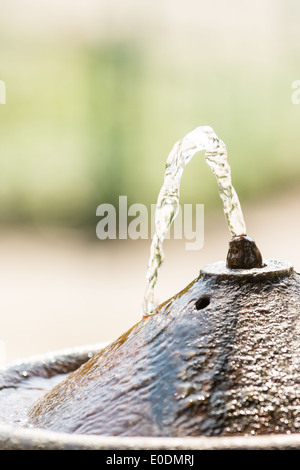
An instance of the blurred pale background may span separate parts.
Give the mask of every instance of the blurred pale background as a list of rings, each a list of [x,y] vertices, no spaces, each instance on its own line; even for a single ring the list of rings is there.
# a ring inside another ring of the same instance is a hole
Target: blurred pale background
[[[300,78],[300,3],[296,0],[212,0],[153,0],[149,2],[141,0],[42,0],[2,0],[0,20],[0,78],[7,86],[6,105],[0,105],[0,305],[1,317],[0,340],[5,343],[7,360],[67,347],[114,339],[140,319],[150,240],[99,241],[96,236],[96,208],[101,202],[117,204],[119,195],[128,195],[128,203],[155,204],[162,180],[166,157],[175,142],[198,125],[211,125],[227,146],[234,184],[241,201],[249,234],[255,238],[264,256],[288,259],[300,270],[299,178],[300,174],[299,142],[300,106],[292,103],[292,82]],[[214,178],[200,155],[189,164],[183,176],[182,203],[205,203],[205,243],[202,251],[185,251],[183,241],[167,241],[165,247],[166,260],[158,283],[157,296],[161,302],[187,285],[203,265],[225,257],[229,238]]]

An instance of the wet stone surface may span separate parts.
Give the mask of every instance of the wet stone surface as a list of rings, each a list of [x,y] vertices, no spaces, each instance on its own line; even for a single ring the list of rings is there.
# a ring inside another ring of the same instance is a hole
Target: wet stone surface
[[[217,267],[218,274],[210,274],[204,269],[201,275],[184,290],[160,306],[155,315],[145,318],[117,340],[93,357],[36,402],[31,408],[29,414],[29,424],[40,428],[71,433],[125,436],[217,436],[255,434],[294,433],[300,430],[300,369],[300,278],[289,265],[281,264],[281,270],[270,263],[272,274],[268,276],[266,267],[263,275],[256,276],[249,272],[227,276]]]
[[[107,345],[103,343],[86,347],[81,347],[61,351],[51,352],[42,356],[35,356],[8,364],[0,369],[0,425],[10,425],[24,427],[28,426],[28,410],[35,400],[42,396],[88,360],[102,348]]]

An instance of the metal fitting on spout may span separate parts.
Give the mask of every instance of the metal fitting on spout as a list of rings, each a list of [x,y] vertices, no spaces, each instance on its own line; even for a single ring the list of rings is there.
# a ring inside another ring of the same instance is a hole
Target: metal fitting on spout
[[[240,236],[236,236],[232,238],[229,244],[229,250],[227,255],[226,264],[227,268],[232,269],[244,269],[263,268],[263,261],[262,256],[253,239],[246,235],[242,235]]]

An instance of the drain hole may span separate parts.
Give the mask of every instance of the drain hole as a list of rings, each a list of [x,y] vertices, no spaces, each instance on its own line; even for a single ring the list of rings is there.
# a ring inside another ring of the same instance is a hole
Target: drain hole
[[[206,308],[210,303],[210,298],[207,296],[201,296],[197,301],[195,304],[196,309],[199,310]]]

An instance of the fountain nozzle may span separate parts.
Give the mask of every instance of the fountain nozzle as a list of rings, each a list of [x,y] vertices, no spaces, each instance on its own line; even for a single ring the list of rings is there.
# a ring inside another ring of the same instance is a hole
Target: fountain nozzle
[[[242,269],[263,268],[263,261],[262,256],[253,239],[246,235],[241,235],[239,236],[234,236],[229,243],[229,250],[227,255],[226,264],[229,269]]]

